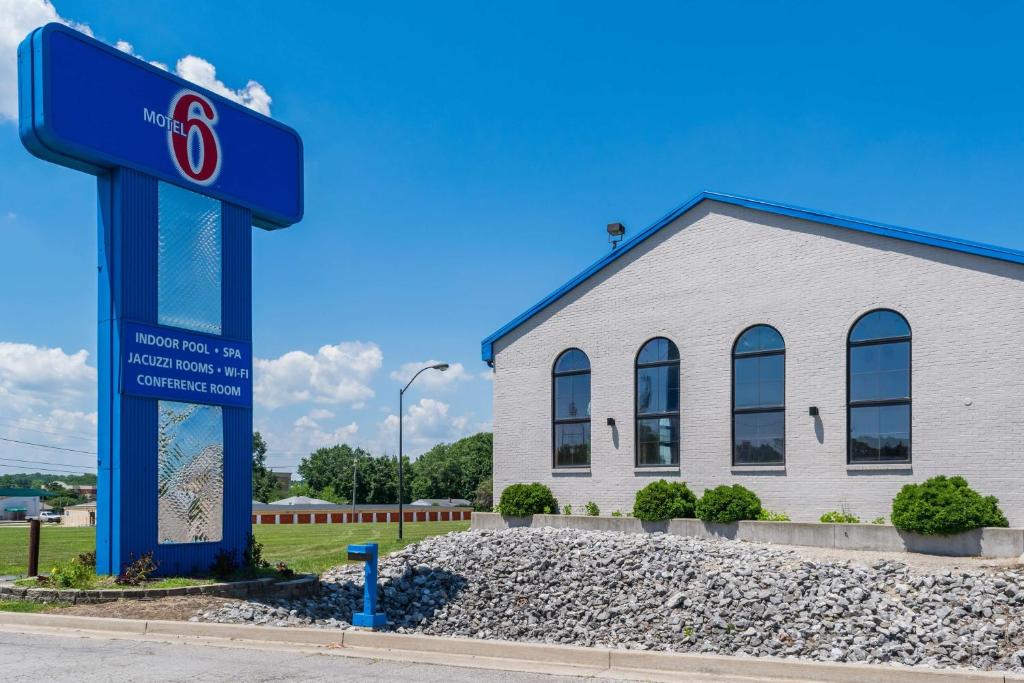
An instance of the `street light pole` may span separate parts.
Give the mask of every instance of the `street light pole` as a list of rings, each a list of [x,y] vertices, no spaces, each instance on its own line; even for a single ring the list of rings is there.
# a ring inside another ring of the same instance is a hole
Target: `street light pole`
[[[427,370],[432,369],[443,372],[449,369],[449,364],[445,363],[441,363],[421,368],[400,391],[399,400],[399,447],[398,470],[399,526],[398,538],[402,540],[404,529],[404,500],[403,491],[404,487],[403,470],[403,461],[404,457],[403,444],[403,423],[404,413],[403,404],[404,394],[420,374]]]

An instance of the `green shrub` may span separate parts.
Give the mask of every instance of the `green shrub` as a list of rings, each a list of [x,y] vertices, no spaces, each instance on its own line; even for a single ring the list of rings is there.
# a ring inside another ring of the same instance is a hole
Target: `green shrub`
[[[159,563],[153,560],[153,552],[143,553],[137,560],[131,552],[129,558],[129,562],[123,566],[121,572],[115,579],[116,584],[121,585],[138,586],[145,582],[153,572],[157,570]]]
[[[663,479],[651,483],[636,493],[633,516],[643,521],[660,521],[676,518],[693,517],[696,497],[684,482],[669,482]]]
[[[80,557],[55,564],[52,568],[49,577],[49,584],[60,588],[89,589],[94,585],[97,579],[94,567],[87,565]]]
[[[848,512],[842,511],[830,511],[823,514],[820,518],[820,522],[825,523],[852,524],[860,523],[861,520],[856,516]]]
[[[764,508],[763,507],[757,518],[758,521],[786,522],[791,521],[790,517],[785,513],[781,512],[773,512]]]
[[[623,517],[622,512],[618,510],[614,510],[611,514],[611,517]]]
[[[214,557],[208,572],[220,581],[229,581],[239,568],[234,551],[220,550]]]
[[[969,487],[966,480],[961,476],[948,477],[940,475],[919,484],[906,484],[893,500],[891,520],[893,524],[900,529],[926,535],[948,535],[983,527],[1007,527],[1009,522],[999,507],[997,498],[993,496],[983,496]]]
[[[563,507],[563,515],[571,516],[573,514],[571,505],[568,504]]]
[[[707,489],[696,505],[695,511],[698,518],[706,522],[725,523],[730,523],[742,520],[757,520],[762,512],[761,500],[753,492],[738,484],[730,485],[724,485],[711,489]]]
[[[543,484],[537,483],[525,484],[521,483],[511,485],[504,489],[499,500],[498,510],[503,516],[520,517],[538,514],[550,514],[556,512],[559,508],[558,502],[549,488]]]
[[[599,516],[600,510],[597,504],[590,500],[585,506],[585,511],[588,516]]]
[[[880,516],[872,520],[871,524],[876,525],[883,525],[887,522],[885,522],[885,518],[884,516]]]

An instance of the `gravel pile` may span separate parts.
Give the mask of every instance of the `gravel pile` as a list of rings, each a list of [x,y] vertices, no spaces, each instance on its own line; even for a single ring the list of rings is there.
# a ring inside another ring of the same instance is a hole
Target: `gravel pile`
[[[391,631],[651,650],[810,658],[820,660],[1024,671],[1024,571],[918,572],[892,560],[873,563],[807,561],[792,551],[742,542],[553,529],[516,529],[448,534],[423,541],[381,560],[381,595]],[[362,609],[362,565],[333,568],[323,576],[323,591],[319,598],[239,603],[195,615],[194,621],[347,628],[353,611]]]

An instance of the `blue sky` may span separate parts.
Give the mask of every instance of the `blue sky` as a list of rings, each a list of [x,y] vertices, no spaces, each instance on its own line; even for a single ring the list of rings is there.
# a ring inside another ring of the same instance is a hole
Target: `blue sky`
[[[750,195],[1024,249],[1018,196],[1024,163],[1024,93],[1019,75],[1024,6],[1008,3],[582,3],[332,3],[83,1],[0,0],[0,35],[22,35],[50,11],[111,43],[128,40],[138,54],[206,79],[212,66],[222,86],[256,101],[269,94],[271,115],[301,131],[306,149],[306,218],[289,230],[254,234],[254,352],[258,358],[256,424],[270,437],[271,462],[284,470],[311,447],[339,439],[393,453],[397,392],[403,365],[437,359],[462,364],[440,381],[424,382],[409,398],[413,451],[490,426],[490,386],[479,358],[479,341],[605,252],[604,224],[623,221],[632,234],[703,188]],[[14,122],[0,114],[0,235],[4,256],[0,288],[0,436],[88,449],[94,414],[95,296],[95,179],[33,159],[20,145]],[[89,456],[0,443],[0,456],[87,466]],[[0,43],[0,104],[13,98],[13,42]],[[23,468],[0,462],[0,472]]]

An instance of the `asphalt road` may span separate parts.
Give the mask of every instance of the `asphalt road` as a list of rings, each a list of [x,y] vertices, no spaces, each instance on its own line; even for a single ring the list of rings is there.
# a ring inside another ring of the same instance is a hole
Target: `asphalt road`
[[[78,683],[121,681],[167,682],[174,681],[357,681],[364,683],[411,681],[418,683],[522,683],[536,681],[544,683],[576,683],[584,678],[495,671],[347,657],[293,651],[222,647],[198,643],[103,639],[70,635],[33,634],[0,632],[0,679],[5,683],[28,681],[74,681]]]

